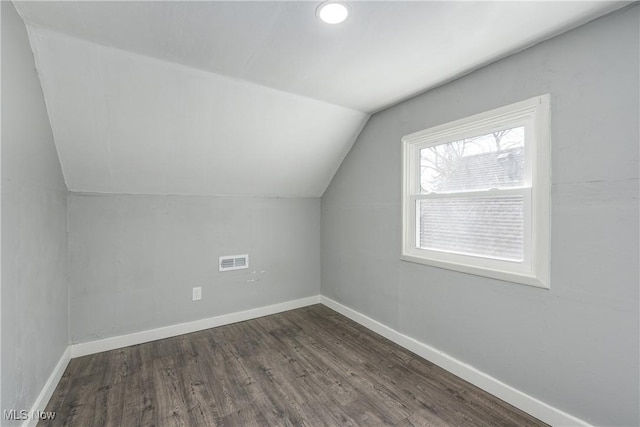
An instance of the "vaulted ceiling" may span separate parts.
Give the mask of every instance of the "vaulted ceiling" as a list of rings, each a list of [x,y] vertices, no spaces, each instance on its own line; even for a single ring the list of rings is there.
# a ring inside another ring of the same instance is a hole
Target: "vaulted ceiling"
[[[322,194],[371,113],[625,5],[625,2],[446,2],[352,1],[350,18],[341,25],[325,25],[314,16],[318,1],[252,2],[188,1],[92,2],[43,1],[14,3],[26,22],[66,183],[71,191],[144,194],[243,195],[251,196],[316,197]]]

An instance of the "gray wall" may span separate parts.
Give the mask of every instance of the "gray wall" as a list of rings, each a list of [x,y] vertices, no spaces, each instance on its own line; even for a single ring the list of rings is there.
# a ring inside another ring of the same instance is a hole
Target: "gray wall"
[[[66,189],[54,144],[41,88],[24,24],[11,2],[3,1],[1,5],[2,11],[1,53],[2,57],[2,113],[1,150],[2,164],[2,240],[2,282],[1,333],[2,409],[30,409],[68,344],[68,335],[66,207]],[[11,425],[4,420],[1,425]]]
[[[381,112],[371,118],[322,199],[322,294],[434,347],[564,411],[599,425],[639,425],[639,274],[639,215],[638,211],[639,143],[639,7],[634,5],[479,70],[453,82]],[[548,92],[552,94],[552,194],[551,291],[400,261],[401,229],[401,173],[400,140],[403,135]]]
[[[294,199],[172,196],[96,195],[70,193],[68,202],[69,216],[69,269],[72,343],[83,342],[225,314],[320,294],[320,199]],[[249,270],[218,272],[218,256],[246,254],[250,256]],[[202,286],[202,301],[192,302],[191,298],[193,286]]]

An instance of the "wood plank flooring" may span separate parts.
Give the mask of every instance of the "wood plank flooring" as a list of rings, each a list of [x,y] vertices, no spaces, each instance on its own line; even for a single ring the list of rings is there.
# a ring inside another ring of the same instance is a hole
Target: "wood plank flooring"
[[[291,426],[374,426],[385,425],[408,426],[537,426],[545,424],[402,348],[322,305],[316,305],[279,314],[181,336],[74,359],[70,363],[46,410],[58,412],[54,421],[42,421],[38,426]]]

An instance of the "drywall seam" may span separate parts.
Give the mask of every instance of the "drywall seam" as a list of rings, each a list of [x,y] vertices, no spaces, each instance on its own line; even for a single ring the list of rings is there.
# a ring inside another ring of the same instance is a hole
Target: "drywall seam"
[[[2,363],[2,344],[1,340],[2,334],[2,317],[0,312],[0,367],[1,369]],[[0,369],[0,409],[5,408],[2,404],[2,370]],[[0,179],[0,225],[2,222],[1,218],[2,206],[1,200],[2,200],[1,194],[3,194],[2,189],[2,179]],[[0,263],[0,309],[2,306],[2,287],[1,280],[2,276],[1,265],[1,261]],[[1,54],[0,57],[0,83],[2,80],[2,65]],[[2,177],[1,158],[1,148],[0,151],[0,177]],[[0,6],[0,24],[2,21],[2,9]],[[2,104],[0,101],[0,119],[2,116]],[[2,259],[1,252],[2,245],[0,242],[0,256],[0,260]],[[2,237],[1,226],[0,229],[0,241],[2,241]],[[0,133],[0,148],[2,143]],[[1,39],[1,32],[0,37]]]
[[[24,21],[28,39],[34,60],[36,72],[37,74],[43,99],[47,117],[51,131],[58,162],[62,175],[65,186],[68,190],[69,187],[67,181],[65,170],[61,161],[57,146],[55,143],[56,139],[56,135],[59,135],[59,131],[57,131],[51,118],[52,117],[50,105],[49,106],[48,98],[45,93],[44,75],[41,73],[40,56],[35,47],[34,38],[36,37],[33,33],[32,29],[25,19],[18,13]]]
[[[278,313],[320,303],[321,295],[309,297],[252,309],[174,325],[123,335],[87,342],[70,345],[71,357],[74,358],[158,340],[195,332]]]
[[[70,348],[71,342],[71,320],[72,316],[71,309],[71,280],[70,257],[70,253],[69,249],[71,244],[70,239],[70,220],[69,213],[70,193],[68,189],[65,198],[66,231],[66,247],[65,262],[66,266],[67,296],[67,348]]]
[[[321,296],[321,303],[367,328],[379,334],[406,349],[422,357],[461,378],[533,416],[553,426],[589,426],[588,423],[563,411],[545,403],[459,360],[437,349],[418,341],[325,296]]]
[[[450,77],[407,96],[399,99],[368,112],[371,117],[376,114],[407,101],[418,97],[426,93],[447,85],[451,83],[490,65],[497,63],[509,57],[531,48],[582,26],[590,22],[632,6],[633,3],[621,6],[612,1],[608,8],[600,14],[588,14],[584,16],[573,25],[561,27],[554,30],[547,36],[539,40],[529,40],[520,47],[507,50],[491,59],[477,63],[477,64]]]
[[[36,426],[39,420],[37,414],[45,410],[47,405],[66,369],[71,359],[71,348],[67,347],[63,353],[32,407],[29,413],[27,414],[28,418],[23,422],[22,427],[29,427]]]
[[[362,122],[361,126],[355,130],[354,135],[351,139],[350,143],[344,147],[344,149],[340,156],[340,161],[335,166],[331,172],[330,176],[326,182],[323,186],[321,197],[325,194],[330,185],[344,161],[351,151],[355,145],[355,143],[366,126],[371,118],[371,114],[367,114]]]
[[[20,15],[28,28],[31,27],[36,30],[41,30],[59,35],[65,38],[76,40],[83,43],[98,46],[102,48],[122,52],[129,55],[134,55],[151,61],[155,61],[169,65],[177,69],[186,69],[196,72],[200,75],[214,75],[227,80],[241,83],[250,86],[263,89],[271,92],[280,94],[340,109],[362,113],[369,116],[371,113],[360,109],[343,105],[293,92],[289,92],[285,90],[248,80],[208,70],[179,62],[173,61],[147,54],[133,51],[98,42],[66,33],[48,26],[35,23],[27,19]]]
[[[293,199],[297,200],[302,199],[321,199],[323,196],[302,196],[264,195],[249,195],[217,194],[188,194],[166,193],[137,193],[115,192],[102,192],[86,191],[68,190],[68,194],[76,196],[96,197],[107,196],[120,196],[147,197],[151,198],[156,197],[172,197],[195,198],[208,198],[241,199]]]

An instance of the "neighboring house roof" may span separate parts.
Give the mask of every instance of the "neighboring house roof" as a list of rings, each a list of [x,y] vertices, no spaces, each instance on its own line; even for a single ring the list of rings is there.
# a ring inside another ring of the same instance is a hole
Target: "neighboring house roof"
[[[524,149],[520,147],[495,152],[483,153],[459,158],[458,164],[452,172],[445,177],[438,187],[438,192],[444,192],[506,187],[518,185],[522,178],[524,165]]]
[[[462,253],[516,260],[523,259],[523,199],[518,195],[490,197],[441,198],[422,200],[420,208],[420,247],[450,252]],[[484,153],[460,158],[457,167],[438,186],[438,192],[457,191],[503,187],[519,184],[523,173],[524,159],[522,147],[491,153]]]

